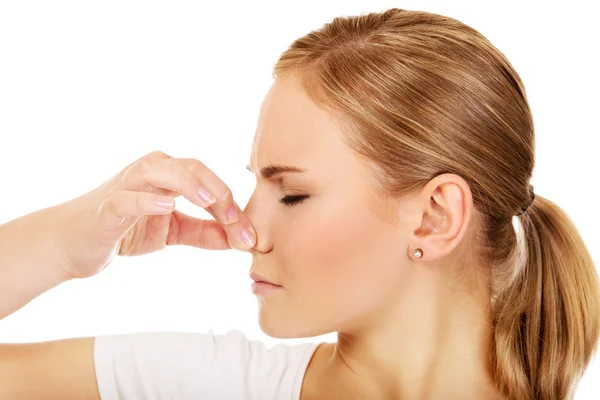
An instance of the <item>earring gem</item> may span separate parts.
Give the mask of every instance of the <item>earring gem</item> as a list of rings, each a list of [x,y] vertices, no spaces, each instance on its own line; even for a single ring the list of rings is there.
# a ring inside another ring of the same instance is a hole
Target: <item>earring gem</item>
[[[422,255],[423,254],[421,249],[415,249],[413,253],[416,258],[420,258]]]

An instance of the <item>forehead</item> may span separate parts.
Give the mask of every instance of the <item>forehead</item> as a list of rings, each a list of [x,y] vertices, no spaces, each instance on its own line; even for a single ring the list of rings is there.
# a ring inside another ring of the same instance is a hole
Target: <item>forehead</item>
[[[333,117],[326,111],[315,104],[305,92],[295,78],[291,77],[277,78],[267,93],[262,103],[252,147],[250,162],[254,171],[268,164],[278,164],[291,165],[312,170],[326,169],[333,163],[351,162],[354,156],[342,141],[340,128]]]

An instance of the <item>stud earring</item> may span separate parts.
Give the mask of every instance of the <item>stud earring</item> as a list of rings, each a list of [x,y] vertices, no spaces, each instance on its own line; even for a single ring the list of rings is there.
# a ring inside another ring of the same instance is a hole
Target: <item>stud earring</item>
[[[417,258],[421,258],[423,254],[422,250],[418,248],[414,250],[413,253],[416,259]]]

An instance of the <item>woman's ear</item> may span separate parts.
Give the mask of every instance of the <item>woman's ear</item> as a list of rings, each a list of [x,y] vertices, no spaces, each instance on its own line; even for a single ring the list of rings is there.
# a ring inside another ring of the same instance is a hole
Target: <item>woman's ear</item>
[[[468,228],[472,213],[473,204],[471,191],[465,180],[456,174],[442,174],[429,181],[418,196],[423,200],[417,202],[416,213],[416,225],[408,240],[409,245],[408,252],[409,258],[415,260],[434,261],[444,257],[453,251],[463,239]]]

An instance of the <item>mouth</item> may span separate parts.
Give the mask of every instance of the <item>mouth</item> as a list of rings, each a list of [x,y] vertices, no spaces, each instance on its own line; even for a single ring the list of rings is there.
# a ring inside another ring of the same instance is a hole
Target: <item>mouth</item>
[[[277,285],[269,281],[256,280],[258,281],[254,281],[254,283],[258,283],[265,284],[272,286],[281,287],[281,285]]]
[[[276,287],[281,287],[283,286],[279,285],[272,280],[253,271],[250,274],[250,278],[257,284],[263,284]]]
[[[254,294],[259,296],[264,297],[283,288],[282,286],[273,284],[268,282],[260,281],[256,281],[251,285],[251,289]]]

